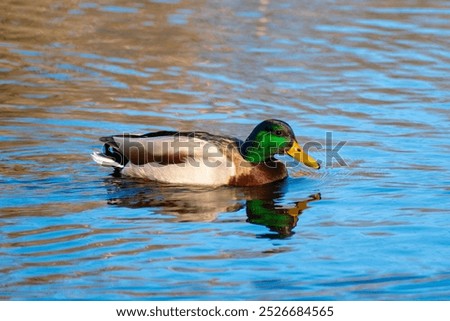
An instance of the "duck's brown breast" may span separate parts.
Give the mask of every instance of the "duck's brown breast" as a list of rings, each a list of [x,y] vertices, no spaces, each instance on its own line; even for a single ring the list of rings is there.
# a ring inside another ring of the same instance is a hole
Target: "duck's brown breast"
[[[235,162],[236,168],[236,175],[230,178],[229,185],[234,186],[257,186],[262,185],[281,180],[287,177],[287,170],[285,166],[282,162],[278,161],[269,161],[265,163],[253,164],[241,159],[239,162]]]

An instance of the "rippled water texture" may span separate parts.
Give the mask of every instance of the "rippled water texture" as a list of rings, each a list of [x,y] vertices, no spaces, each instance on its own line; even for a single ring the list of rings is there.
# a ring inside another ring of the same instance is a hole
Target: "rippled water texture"
[[[0,185],[0,299],[288,299],[391,300],[418,299],[423,300],[450,299],[450,177],[449,173],[450,43],[450,1],[377,1],[211,0],[95,1],[0,1]],[[300,166],[290,169],[290,178],[279,183],[252,189],[222,187],[214,189],[168,186],[140,180],[113,177],[110,170],[93,164],[88,154],[101,146],[97,137],[125,132],[141,133],[158,130],[204,130],[244,138],[259,121],[269,118],[288,120],[302,143],[316,141],[324,147],[310,152],[326,166],[317,172]],[[338,142],[347,142],[338,152],[345,164],[332,157]]]

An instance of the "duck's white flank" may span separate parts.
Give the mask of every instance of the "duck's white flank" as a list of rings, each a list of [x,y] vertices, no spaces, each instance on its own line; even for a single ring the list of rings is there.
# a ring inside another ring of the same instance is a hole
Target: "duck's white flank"
[[[171,136],[140,138],[131,138],[118,136],[113,139],[117,144],[121,152],[125,155],[129,155],[133,148],[138,152],[145,152],[148,162],[138,165],[130,161],[124,166],[109,158],[100,152],[95,152],[91,155],[94,161],[103,166],[111,167],[122,168],[121,173],[126,176],[139,177],[162,182],[176,184],[211,185],[225,185],[229,183],[230,177],[236,176],[236,168],[233,162],[214,144],[205,140],[193,137],[180,136],[175,139]],[[183,161],[174,163],[162,164],[157,161],[163,156],[170,155],[184,155]]]

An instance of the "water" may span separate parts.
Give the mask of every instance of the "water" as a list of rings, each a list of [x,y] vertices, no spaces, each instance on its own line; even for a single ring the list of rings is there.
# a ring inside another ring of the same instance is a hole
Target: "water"
[[[450,299],[450,176],[448,171],[450,86],[450,1],[249,1],[182,1],[175,0],[141,1],[41,1],[39,7],[32,1],[2,1],[0,5],[0,132],[0,204],[0,299],[253,299],[425,300]],[[158,130],[203,130],[245,138],[258,121],[274,117],[290,122],[300,142],[318,142],[324,148],[311,150],[312,155],[328,164],[316,172],[300,166],[290,169],[290,178],[280,183],[253,189],[219,187],[215,189],[170,186],[111,176],[111,171],[94,165],[89,156],[92,149],[101,147],[97,137],[125,132],[141,133]],[[347,142],[338,152],[345,164],[329,157],[339,142]]]

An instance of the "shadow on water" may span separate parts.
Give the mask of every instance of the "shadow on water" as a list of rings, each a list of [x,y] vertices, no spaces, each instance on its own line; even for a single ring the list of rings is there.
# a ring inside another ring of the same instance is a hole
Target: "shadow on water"
[[[283,203],[283,198],[287,191],[287,181],[278,182],[264,186],[248,188],[226,187],[217,187],[177,186],[136,179],[117,177],[109,177],[104,181],[108,194],[108,204],[116,206],[132,208],[151,208],[154,213],[164,215],[165,220],[176,222],[210,222],[216,220],[220,213],[235,212],[245,208],[248,223],[265,226],[273,233],[260,234],[260,237],[271,238],[285,238],[294,234],[293,230],[297,225],[299,217],[308,207],[309,202],[322,199],[320,193],[308,196],[296,202]]]

